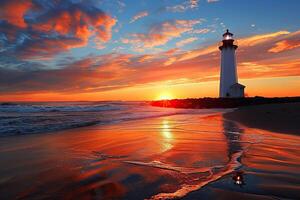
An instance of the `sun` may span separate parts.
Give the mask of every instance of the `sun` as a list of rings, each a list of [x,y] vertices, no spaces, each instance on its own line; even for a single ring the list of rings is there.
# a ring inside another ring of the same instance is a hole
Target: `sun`
[[[174,99],[174,98],[171,94],[167,93],[163,93],[159,95],[157,99],[158,100],[167,100]]]

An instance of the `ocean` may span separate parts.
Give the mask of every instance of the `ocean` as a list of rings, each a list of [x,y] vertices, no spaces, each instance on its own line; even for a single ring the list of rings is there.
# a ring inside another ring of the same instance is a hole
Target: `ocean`
[[[161,108],[150,106],[148,102],[104,101],[106,102],[24,102],[22,103],[18,102],[0,103],[0,136],[6,136],[32,134],[53,132],[63,130],[99,124],[109,124],[132,120],[172,115],[177,114],[209,113],[213,110],[191,110],[167,108]]]

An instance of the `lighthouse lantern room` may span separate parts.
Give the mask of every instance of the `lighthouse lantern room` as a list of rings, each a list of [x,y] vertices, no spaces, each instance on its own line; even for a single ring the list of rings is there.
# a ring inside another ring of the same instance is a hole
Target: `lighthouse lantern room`
[[[220,89],[220,97],[225,98],[225,97],[230,98],[235,98],[244,97],[244,90],[245,86],[241,84],[238,83],[237,71],[236,64],[236,60],[235,51],[238,47],[238,46],[234,44],[233,34],[229,32],[228,28],[226,32],[223,35],[222,45],[219,48],[221,52],[221,56]]]

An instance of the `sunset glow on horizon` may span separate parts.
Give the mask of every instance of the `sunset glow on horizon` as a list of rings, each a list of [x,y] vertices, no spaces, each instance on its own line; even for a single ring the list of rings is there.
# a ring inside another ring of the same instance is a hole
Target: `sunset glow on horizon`
[[[156,99],[159,100],[163,100],[174,99],[175,97],[168,93],[164,92],[165,93],[160,94],[158,98]]]
[[[219,97],[220,53],[218,46],[226,29],[230,29],[238,45],[236,53],[239,82],[246,86],[245,93],[249,96],[300,96],[300,16],[298,12],[300,1],[290,0],[285,3],[271,0],[259,1],[246,0],[242,2],[231,0],[191,0],[139,1],[133,2],[128,0],[120,1],[72,0],[44,1],[40,0],[34,1],[1,0],[0,14],[0,101],[62,101],[133,100],[158,100],[180,98]]]

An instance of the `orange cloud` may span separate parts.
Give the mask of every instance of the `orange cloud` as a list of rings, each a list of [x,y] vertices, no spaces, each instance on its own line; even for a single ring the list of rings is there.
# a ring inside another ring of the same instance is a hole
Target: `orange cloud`
[[[252,36],[245,38],[239,39],[238,41],[239,45],[246,46],[254,46],[259,44],[262,43],[266,42],[272,39],[277,38],[280,36],[287,35],[291,33],[287,31],[278,31],[278,32],[263,34]]]
[[[278,53],[284,51],[289,50],[300,47],[300,40],[298,41],[292,41],[285,40],[278,42],[275,44],[276,45],[267,51],[274,53]]]
[[[164,52],[163,54],[167,55],[168,56],[172,55],[179,52],[181,50],[178,48],[174,48],[170,49]]]
[[[180,36],[184,33],[192,30],[194,25],[198,24],[202,22],[202,20],[176,20],[171,22],[169,21],[164,22],[156,25],[150,28],[149,33],[139,33],[131,34],[129,38],[126,38],[122,39],[122,42],[127,44],[131,44],[135,46],[136,47],[143,47],[150,48],[163,45],[165,44],[172,39]]]
[[[150,60],[156,57],[153,55],[143,55],[139,57],[138,60],[139,63],[144,63],[150,61],[152,61]]]
[[[25,28],[27,25],[24,19],[24,17],[26,13],[32,6],[31,0],[8,0],[4,1],[1,1],[0,18],[1,19],[8,21],[11,24],[18,27]]]
[[[98,12],[93,14],[82,12],[79,7],[71,10],[63,10],[57,13],[52,17],[45,17],[45,20],[41,20],[40,22],[32,24],[32,27],[36,30],[46,32],[50,32],[55,31],[63,35],[72,34],[77,38],[79,38],[84,41],[87,41],[90,36],[94,34],[96,35],[96,37],[105,42],[111,38],[111,28],[116,24],[116,20],[103,12]]]
[[[5,21],[0,24],[0,30],[8,40],[4,45],[16,47],[14,49],[4,47],[4,49],[9,51],[4,53],[16,56],[20,58],[30,59],[31,58],[46,59],[61,52],[67,51],[73,48],[82,47],[86,45],[91,37],[94,39],[96,43],[103,47],[105,42],[111,39],[111,29],[116,24],[116,20],[89,2],[76,2],[68,0],[52,2],[51,6],[47,6],[43,5],[43,2],[35,1],[31,2],[31,1],[4,0],[2,3],[4,7],[0,11],[0,19]],[[25,20],[25,14],[27,18]]]

